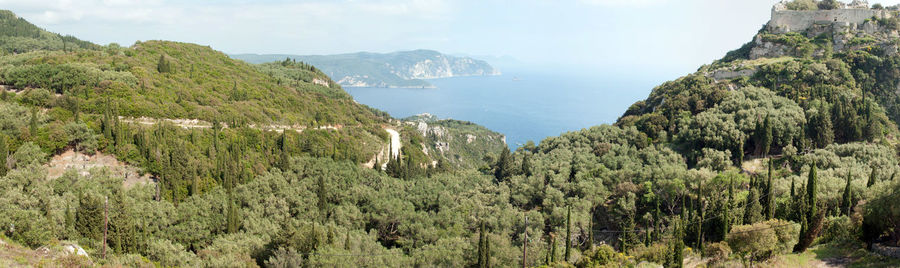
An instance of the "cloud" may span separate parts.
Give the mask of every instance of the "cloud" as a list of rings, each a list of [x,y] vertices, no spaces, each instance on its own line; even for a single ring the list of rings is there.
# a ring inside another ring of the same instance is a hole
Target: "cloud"
[[[667,3],[669,0],[578,0],[578,2],[584,4],[597,6],[612,7],[644,7],[659,6]]]

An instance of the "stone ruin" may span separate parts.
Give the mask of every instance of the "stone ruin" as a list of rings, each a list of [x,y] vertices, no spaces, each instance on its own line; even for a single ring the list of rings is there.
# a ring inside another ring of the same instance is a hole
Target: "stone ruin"
[[[871,9],[866,0],[855,0],[848,4],[840,3],[839,9],[827,10],[814,10],[806,11],[790,10],[786,7],[790,0],[784,0],[775,4],[772,9],[771,18],[766,27],[769,32],[776,33],[802,32],[816,25],[832,25],[840,27],[854,29],[873,18],[881,19],[892,17],[892,11],[885,9]]]

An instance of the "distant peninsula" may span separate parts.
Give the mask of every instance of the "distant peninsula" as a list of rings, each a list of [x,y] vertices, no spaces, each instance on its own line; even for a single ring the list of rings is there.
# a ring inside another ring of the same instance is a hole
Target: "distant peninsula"
[[[501,73],[485,61],[472,58],[447,55],[434,50],[415,50],[389,53],[374,53],[364,52],[330,55],[309,55],[265,54],[237,54],[229,55],[233,58],[256,64],[277,61],[282,61],[288,58],[314,65],[332,78],[343,87],[419,88],[434,88],[425,79],[444,78],[466,76],[486,76],[497,75]]]

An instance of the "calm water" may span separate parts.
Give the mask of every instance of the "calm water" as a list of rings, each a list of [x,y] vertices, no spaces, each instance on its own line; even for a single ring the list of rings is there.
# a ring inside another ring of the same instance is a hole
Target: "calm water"
[[[530,71],[504,71],[504,75],[487,77],[462,77],[429,80],[437,89],[345,88],[359,102],[387,112],[397,119],[426,112],[440,117],[471,121],[506,135],[510,148],[515,148],[529,140],[537,142],[547,137],[606,123],[612,123],[635,101],[646,98],[653,86],[659,84],[660,79],[605,77],[566,74],[556,75]]]

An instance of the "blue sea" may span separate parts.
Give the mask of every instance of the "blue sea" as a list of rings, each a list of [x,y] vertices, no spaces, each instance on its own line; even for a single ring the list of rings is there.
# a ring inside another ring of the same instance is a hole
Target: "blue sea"
[[[632,103],[646,98],[654,86],[667,79],[658,75],[653,77],[589,74],[558,73],[524,70],[503,70],[503,75],[495,76],[459,77],[427,80],[437,88],[425,89],[383,88],[345,88],[358,102],[387,112],[397,119],[428,112],[443,119],[449,118],[474,122],[506,135],[510,148],[515,149],[530,140],[538,143],[544,138],[597,125],[614,123]]]

